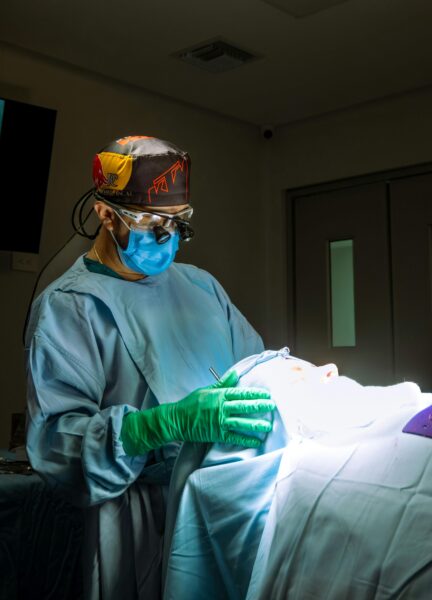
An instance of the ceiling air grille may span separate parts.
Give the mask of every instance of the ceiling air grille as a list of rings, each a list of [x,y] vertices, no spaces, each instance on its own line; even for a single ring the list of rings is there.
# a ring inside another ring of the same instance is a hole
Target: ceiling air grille
[[[220,40],[203,43],[186,49],[174,54],[183,61],[214,73],[219,73],[227,71],[240,66],[257,58],[253,54]]]
[[[306,17],[317,13],[347,1],[348,0],[262,0],[262,1],[275,7],[297,18]]]

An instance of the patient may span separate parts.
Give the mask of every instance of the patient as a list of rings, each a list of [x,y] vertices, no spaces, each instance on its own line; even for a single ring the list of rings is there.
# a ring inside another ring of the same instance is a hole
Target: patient
[[[268,351],[240,362],[234,367],[241,376],[241,385],[259,385],[269,389],[276,403],[286,431],[290,437],[320,438],[322,442],[333,443],[340,439],[353,441],[355,436],[362,435],[357,429],[363,430],[388,414],[407,409],[419,410],[431,403],[431,395],[422,394],[418,386],[410,381],[386,387],[378,386],[363,386],[348,377],[339,376],[337,367],[333,364],[315,366],[308,362],[291,356],[287,348],[278,352]]]
[[[416,595],[405,597],[425,598],[426,585],[432,586],[432,576],[426,564],[432,560],[429,549],[432,530],[432,440],[406,434],[402,430],[407,421],[418,411],[432,403],[431,394],[423,394],[413,382],[386,387],[363,386],[346,377],[339,376],[335,365],[315,366],[305,361],[291,357],[287,348],[277,352],[269,351],[243,360],[234,367],[240,376],[240,385],[268,387],[278,408],[273,430],[259,449],[242,450],[214,445],[200,468],[189,477],[180,506],[170,559],[165,598],[191,598],[313,598],[389,598],[415,587]]]

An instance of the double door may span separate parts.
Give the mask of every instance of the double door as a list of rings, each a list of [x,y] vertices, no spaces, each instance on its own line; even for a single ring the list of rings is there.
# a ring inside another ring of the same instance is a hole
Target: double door
[[[289,251],[291,264],[290,283],[292,305],[290,309],[293,324],[294,350],[297,355],[317,364],[333,362],[338,365],[340,373],[354,378],[366,385],[385,385],[406,380],[418,383],[423,391],[432,391],[432,172],[414,176],[398,177],[323,190],[300,190],[291,195],[292,210],[290,224],[293,242]]]

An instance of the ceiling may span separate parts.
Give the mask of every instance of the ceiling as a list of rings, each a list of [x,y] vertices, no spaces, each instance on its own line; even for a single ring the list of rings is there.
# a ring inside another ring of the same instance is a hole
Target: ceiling
[[[331,0],[302,0],[312,6],[329,7],[299,19],[263,0],[219,0],[215,2],[199,0],[72,0],[14,0],[0,5],[0,40],[130,84],[258,125],[274,125],[295,121],[414,89],[432,85],[432,2],[428,0]],[[212,73],[180,61],[172,55],[188,47],[219,37],[261,58],[224,73]],[[278,5],[290,4],[293,0],[277,0]]]

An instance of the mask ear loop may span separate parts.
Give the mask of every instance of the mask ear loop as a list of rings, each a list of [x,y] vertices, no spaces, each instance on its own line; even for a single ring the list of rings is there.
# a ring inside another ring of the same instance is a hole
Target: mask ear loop
[[[118,255],[120,259],[120,251],[123,250],[116,238],[113,232],[114,231],[109,230],[109,232],[115,244]],[[121,215],[116,209],[115,207],[111,205],[111,206],[114,211],[116,215],[128,230],[130,234],[132,230],[130,227],[124,220]]]
[[[113,207],[112,207],[114,211],[117,216],[129,231],[131,231],[131,228],[125,221],[122,217],[120,213]]]
[[[132,231],[128,224],[126,223],[119,212],[112,206],[112,208],[114,211],[116,215],[128,230],[130,234],[131,230]],[[121,247],[116,238],[113,232],[114,231],[109,230],[109,232],[115,243],[117,247],[117,249],[121,248]]]

